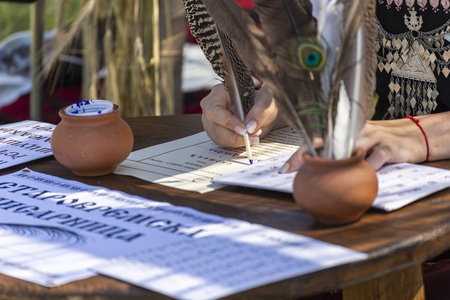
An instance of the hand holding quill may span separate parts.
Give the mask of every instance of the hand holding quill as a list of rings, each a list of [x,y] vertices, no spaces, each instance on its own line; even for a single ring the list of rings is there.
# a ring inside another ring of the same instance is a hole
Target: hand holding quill
[[[255,89],[250,69],[245,64],[239,56],[235,48],[231,39],[223,32],[219,29],[209,14],[206,8],[202,2],[198,0],[183,0],[185,7],[187,19],[192,33],[212,66],[217,75],[221,77],[229,91],[234,102],[234,113],[238,115],[243,122],[246,114],[254,104]],[[245,133],[244,139],[248,157],[252,165],[253,161],[250,149],[250,143],[248,133]]]

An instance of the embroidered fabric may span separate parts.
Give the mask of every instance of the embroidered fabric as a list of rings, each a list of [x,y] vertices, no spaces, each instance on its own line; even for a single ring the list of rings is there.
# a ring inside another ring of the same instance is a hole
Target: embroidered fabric
[[[379,5],[385,3],[389,10],[393,2],[397,8],[404,4],[407,8],[403,17],[403,21],[406,31],[399,33],[391,33],[384,29],[379,20],[376,19],[379,29],[376,47],[379,71],[390,74],[390,79],[388,85],[388,96],[389,106],[387,114],[384,118],[400,118],[410,115],[415,116],[433,113],[438,105],[437,99],[439,95],[437,76],[449,77],[450,71],[450,46],[446,40],[450,35],[450,18],[442,25],[432,30],[423,31],[424,20],[414,5],[414,0],[407,1],[399,0],[379,0]],[[426,10],[427,1],[423,0],[416,3],[420,9]],[[441,8],[446,9],[450,8],[450,1],[441,1]],[[438,9],[439,2],[430,1],[428,4],[434,8]]]
[[[390,9],[390,8],[394,7],[398,10],[400,10],[401,9],[403,5],[405,5],[410,9],[414,6],[415,2],[416,2],[419,7],[419,10],[424,11],[428,9],[428,6],[430,6],[432,10],[436,12],[440,10],[441,8],[444,12],[448,13],[450,10],[450,0],[428,0],[416,0],[404,0],[406,1],[400,0],[378,0],[379,5],[380,4],[386,4],[386,8]]]

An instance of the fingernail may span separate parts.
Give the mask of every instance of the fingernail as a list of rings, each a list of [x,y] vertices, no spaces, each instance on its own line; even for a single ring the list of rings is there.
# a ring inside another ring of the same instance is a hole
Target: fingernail
[[[254,134],[254,135],[259,136],[262,134],[262,130],[260,129],[255,133]]]
[[[259,137],[249,137],[250,144],[253,145],[259,144],[260,140]]]
[[[235,132],[243,136],[246,134],[247,130],[244,128],[240,126],[236,126],[235,128]]]
[[[279,172],[281,174],[285,174],[289,168],[289,163],[285,163],[281,168]]]
[[[254,121],[253,120],[249,121],[246,125],[246,129],[249,134],[253,134],[257,126],[257,123]]]

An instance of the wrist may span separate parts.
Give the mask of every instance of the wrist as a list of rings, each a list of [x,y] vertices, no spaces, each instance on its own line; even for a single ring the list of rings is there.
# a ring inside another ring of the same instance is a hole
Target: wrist
[[[406,118],[410,120],[415,123],[416,127],[420,130],[421,136],[422,138],[419,137],[420,140],[423,140],[426,151],[425,160],[423,161],[428,161],[430,156],[430,148],[429,144],[428,137],[424,129],[420,123],[420,119],[410,116],[408,116],[404,118]]]

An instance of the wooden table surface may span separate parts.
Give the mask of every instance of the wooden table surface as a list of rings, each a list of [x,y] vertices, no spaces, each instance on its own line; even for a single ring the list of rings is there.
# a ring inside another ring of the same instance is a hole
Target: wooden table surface
[[[307,296],[343,287],[345,299],[424,299],[420,265],[425,261],[442,253],[450,248],[450,189],[436,193],[399,210],[387,213],[371,208],[358,222],[343,226],[331,227],[316,224],[313,218],[299,209],[290,194],[238,187],[229,187],[203,194],[175,189],[148,182],[132,177],[113,174],[105,176],[89,178],[76,176],[57,162],[52,156],[44,159],[0,171],[0,176],[27,167],[33,170],[92,185],[102,186],[158,201],[168,202],[174,205],[187,206],[205,212],[232,218],[236,218],[300,234],[368,253],[370,258],[361,262],[336,267],[259,287],[228,297],[234,299],[288,299],[294,296]],[[0,274],[0,299],[169,299],[165,296],[108,277],[98,276],[53,288],[48,288]],[[126,119],[135,134],[134,150],[166,142],[202,131],[200,115],[178,115],[176,116],[148,117]],[[450,160],[430,163],[426,165],[450,169]],[[386,289],[385,283],[399,279],[403,280]]]

